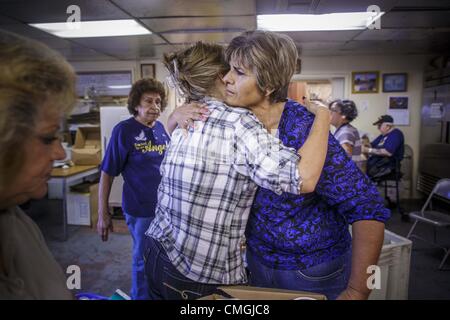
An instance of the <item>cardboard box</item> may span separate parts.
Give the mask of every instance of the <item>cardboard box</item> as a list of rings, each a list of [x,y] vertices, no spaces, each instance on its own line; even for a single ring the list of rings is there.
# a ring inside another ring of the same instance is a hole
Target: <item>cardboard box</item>
[[[72,149],[72,161],[77,165],[97,165],[101,163],[101,148],[100,127],[79,127],[76,133],[75,142]]]
[[[326,296],[320,294],[308,292],[287,290],[270,288],[264,288],[248,286],[223,286],[218,288],[223,291],[227,294],[233,298],[226,297],[219,294],[214,294],[203,297],[197,300],[224,300],[228,299],[251,300],[326,300]]]
[[[68,193],[67,198],[67,223],[70,225],[82,225],[95,227],[97,223],[98,215],[98,183],[93,184],[84,184],[73,187],[77,188],[78,187],[81,192],[72,191]]]

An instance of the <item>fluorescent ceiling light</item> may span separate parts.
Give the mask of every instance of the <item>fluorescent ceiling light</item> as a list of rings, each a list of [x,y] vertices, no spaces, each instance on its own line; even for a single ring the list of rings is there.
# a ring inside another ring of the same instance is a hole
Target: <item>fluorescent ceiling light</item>
[[[76,38],[99,37],[121,36],[140,35],[150,34],[152,33],[132,19],[126,20],[111,20],[75,22],[47,23],[29,24],[34,27],[62,38]]]
[[[385,12],[355,12],[351,13],[336,13],[316,15],[308,14],[288,14],[266,15],[257,15],[257,28],[272,31],[326,31],[349,30],[358,30],[365,29],[374,21],[378,20]]]
[[[108,87],[108,88],[113,89],[130,89],[131,87],[131,85],[111,85],[109,86]]]

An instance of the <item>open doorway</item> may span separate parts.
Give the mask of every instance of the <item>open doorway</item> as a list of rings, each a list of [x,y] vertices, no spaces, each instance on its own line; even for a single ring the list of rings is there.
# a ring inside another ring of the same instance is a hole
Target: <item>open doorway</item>
[[[288,93],[288,97],[301,103],[304,98],[311,99],[319,99],[326,102],[329,102],[336,99],[342,99],[344,96],[344,77],[340,78],[323,79],[301,80],[295,80],[291,82],[289,88]]]

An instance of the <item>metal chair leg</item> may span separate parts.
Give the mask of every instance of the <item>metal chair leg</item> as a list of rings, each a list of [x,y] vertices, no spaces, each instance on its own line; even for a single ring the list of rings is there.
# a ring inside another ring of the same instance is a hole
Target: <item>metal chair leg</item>
[[[407,236],[407,237],[409,240],[418,222],[418,220],[415,220],[415,221]]]
[[[443,268],[444,264],[448,257],[450,253],[450,248],[448,249],[444,249],[444,250],[446,253],[439,266],[439,270],[444,270]]]

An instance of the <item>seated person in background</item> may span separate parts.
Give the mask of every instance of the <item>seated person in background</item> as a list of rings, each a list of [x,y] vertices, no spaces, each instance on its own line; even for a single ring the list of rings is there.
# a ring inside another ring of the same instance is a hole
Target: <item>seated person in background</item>
[[[370,178],[378,178],[386,175],[392,173],[395,169],[397,161],[399,163],[403,159],[404,151],[404,135],[400,130],[394,127],[393,118],[388,115],[382,115],[373,125],[378,125],[378,128],[381,133],[375,140],[371,142],[371,146],[367,147],[363,146],[363,152],[368,154],[369,156],[367,164],[367,173]]]
[[[75,75],[73,69],[59,54],[38,42],[0,31],[0,195],[0,299],[72,299],[72,293],[67,289],[65,274],[50,252],[38,227],[18,206],[30,200],[44,197],[47,192],[47,185],[55,160],[65,159],[65,153],[58,135],[62,118],[68,114],[75,101]]]
[[[358,130],[350,124],[358,116],[358,112],[354,102],[350,100],[334,100],[329,105],[331,113],[331,123],[336,129],[334,136],[346,152],[348,156],[352,159],[363,172],[363,164],[361,142]]]

